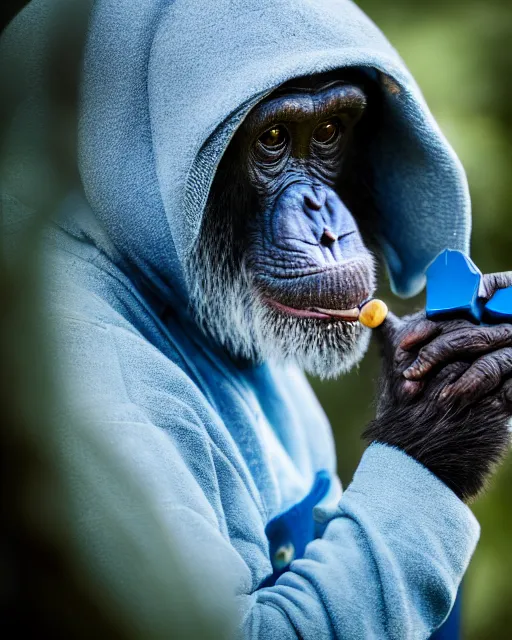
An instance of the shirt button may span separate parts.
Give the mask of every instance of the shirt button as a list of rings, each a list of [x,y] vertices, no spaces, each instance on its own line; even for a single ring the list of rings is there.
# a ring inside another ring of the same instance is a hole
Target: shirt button
[[[291,542],[284,545],[281,545],[276,551],[273,558],[273,565],[274,569],[278,570],[282,569],[286,567],[292,562],[295,557],[295,547]]]

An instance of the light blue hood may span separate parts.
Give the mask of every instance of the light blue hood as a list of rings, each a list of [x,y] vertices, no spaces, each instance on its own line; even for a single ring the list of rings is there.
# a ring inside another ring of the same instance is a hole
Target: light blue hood
[[[258,101],[289,78],[351,66],[366,67],[384,88],[385,99],[383,124],[368,150],[376,181],[374,186],[381,215],[380,240],[395,291],[404,297],[418,292],[424,284],[424,269],[444,247],[469,251],[470,207],[466,179],[461,165],[433,119],[416,84],[396,52],[369,19],[349,0],[274,0],[270,2],[228,0],[200,3],[187,0],[164,1],[100,0],[95,5],[85,58],[80,121],[80,162],[85,194],[115,245],[153,281],[162,285],[184,283],[182,265],[197,237],[215,170],[237,126]]]

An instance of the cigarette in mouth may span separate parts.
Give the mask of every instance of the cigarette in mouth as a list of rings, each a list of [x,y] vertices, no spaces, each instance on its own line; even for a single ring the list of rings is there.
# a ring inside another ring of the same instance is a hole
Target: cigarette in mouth
[[[373,298],[366,301],[357,307],[346,309],[337,310],[333,309],[313,308],[312,310],[325,314],[336,319],[355,322],[358,321],[365,326],[372,329],[380,326],[386,318],[388,313],[388,306],[381,300]]]
[[[369,328],[373,329],[379,327],[386,319],[388,312],[388,308],[385,302],[379,299],[374,298],[367,301],[360,306],[358,319],[360,323]]]

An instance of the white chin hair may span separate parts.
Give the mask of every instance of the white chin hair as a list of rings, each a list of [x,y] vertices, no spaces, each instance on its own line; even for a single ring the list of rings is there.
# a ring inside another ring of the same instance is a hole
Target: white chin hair
[[[221,344],[234,356],[261,362],[267,360],[281,364],[292,361],[310,374],[324,378],[334,377],[346,372],[361,360],[367,350],[371,332],[358,322],[326,321],[320,319],[296,318],[276,310],[261,302],[250,283],[250,278],[245,269],[241,269],[236,278],[214,277],[211,272],[207,278],[204,272],[193,280],[190,290],[192,310],[197,322],[204,332]]]
[[[324,378],[331,378],[347,372],[362,359],[368,347],[371,331],[358,322],[328,321],[319,319],[299,318],[288,316],[263,304],[254,304],[254,327],[258,349],[262,359],[278,362],[293,362],[312,375]]]

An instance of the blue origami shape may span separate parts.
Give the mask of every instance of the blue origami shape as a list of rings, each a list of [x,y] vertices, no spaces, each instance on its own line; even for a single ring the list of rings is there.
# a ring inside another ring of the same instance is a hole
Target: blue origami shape
[[[427,295],[426,314],[429,319],[446,319],[465,318],[477,324],[482,322],[491,323],[512,322],[512,287],[507,288],[496,291],[489,301],[479,297],[479,292],[482,274],[470,258],[460,251],[446,249],[437,256],[427,269]]]
[[[427,270],[427,293],[426,314],[428,318],[433,319],[465,318],[478,324],[481,320],[483,303],[478,297],[479,289],[482,275],[480,271],[468,256],[459,251],[446,249],[431,263]]]
[[[512,322],[512,287],[507,288],[496,291],[493,296],[485,306],[484,311],[484,320],[489,323]]]

